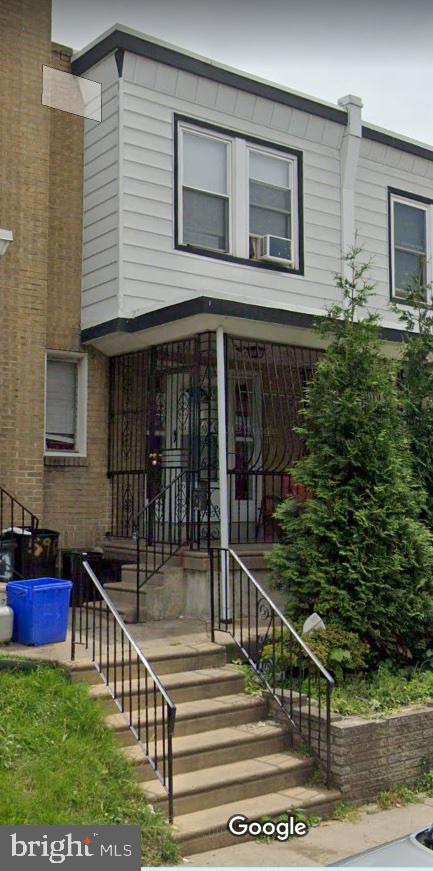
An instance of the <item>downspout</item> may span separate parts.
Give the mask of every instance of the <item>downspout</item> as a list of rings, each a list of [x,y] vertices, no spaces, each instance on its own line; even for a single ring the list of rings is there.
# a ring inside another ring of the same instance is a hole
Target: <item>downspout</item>
[[[338,104],[347,111],[347,125],[342,140],[340,156],[341,192],[341,244],[342,274],[348,277],[348,270],[344,258],[356,242],[355,193],[355,189],[362,134],[362,123],[361,112],[363,104],[361,98],[349,94],[339,99]]]

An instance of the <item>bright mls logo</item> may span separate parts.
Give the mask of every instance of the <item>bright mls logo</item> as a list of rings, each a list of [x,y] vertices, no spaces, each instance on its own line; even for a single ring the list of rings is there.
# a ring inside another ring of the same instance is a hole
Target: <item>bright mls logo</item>
[[[111,868],[117,871],[141,871],[140,826],[103,826],[93,827],[73,826],[69,827],[51,826],[0,826],[0,848],[1,866],[11,871],[30,871],[42,871],[50,866],[59,865],[66,869],[83,869],[106,871]]]

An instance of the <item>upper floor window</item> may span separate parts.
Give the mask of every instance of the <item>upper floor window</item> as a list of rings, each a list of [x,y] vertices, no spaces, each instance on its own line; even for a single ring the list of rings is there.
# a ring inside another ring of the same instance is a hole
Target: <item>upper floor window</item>
[[[86,448],[86,358],[82,355],[54,352],[49,352],[47,356],[46,369],[45,426],[45,453],[50,454],[65,454],[84,455]]]
[[[248,138],[208,128],[197,127],[185,120],[178,123],[178,183],[177,245],[202,254],[224,256],[258,265],[300,272],[302,265],[300,214],[300,153],[281,147],[264,144]]]
[[[430,279],[430,266],[429,261],[431,256],[430,233],[430,218],[431,206],[426,202],[391,194],[391,240],[392,296],[398,299],[405,299],[409,289],[414,283],[427,284]]]
[[[225,140],[186,130],[183,136],[183,166],[182,199],[183,235],[184,243],[222,252],[229,251],[229,145]]]
[[[273,255],[293,265],[292,227],[293,161],[250,149],[249,154],[249,214],[250,258],[256,259],[262,256],[267,245],[269,256]],[[267,236],[274,237],[271,241],[262,242]]]

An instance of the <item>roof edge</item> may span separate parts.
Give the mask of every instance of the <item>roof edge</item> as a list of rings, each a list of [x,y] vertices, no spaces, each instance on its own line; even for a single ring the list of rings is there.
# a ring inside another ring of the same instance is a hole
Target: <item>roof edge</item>
[[[331,104],[320,102],[311,97],[287,90],[282,86],[251,76],[247,72],[238,71],[197,55],[183,51],[178,47],[157,41],[153,41],[145,36],[116,26],[81,52],[73,56],[72,71],[75,75],[81,75],[117,49],[122,49],[174,67],[244,91],[323,118],[345,126],[347,122],[347,112]]]
[[[298,92],[291,91],[283,86],[254,76],[248,73],[225,65],[118,24],[116,24],[72,57],[72,72],[76,75],[81,75],[109,55],[117,51],[128,51],[238,89],[243,91],[323,118],[347,127],[348,115],[346,110]],[[433,162],[433,147],[366,122],[362,126],[362,137],[386,145]]]
[[[130,334],[142,331],[199,314],[208,314],[254,320],[282,325],[287,325],[303,328],[312,328],[321,315],[284,309],[280,309],[213,297],[200,296],[194,299],[172,304],[134,317],[113,319],[82,330],[80,340],[84,343],[120,332]],[[380,327],[381,338],[393,342],[401,342],[405,334],[404,330],[391,327]]]

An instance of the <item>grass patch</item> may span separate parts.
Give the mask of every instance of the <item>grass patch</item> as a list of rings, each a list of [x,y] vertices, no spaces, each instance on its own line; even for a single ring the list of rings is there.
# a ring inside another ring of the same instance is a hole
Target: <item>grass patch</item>
[[[101,709],[89,698],[87,686],[70,682],[68,675],[61,669],[43,665],[34,672],[0,671],[0,825],[34,824],[53,825],[94,824],[98,825],[121,824],[137,824],[141,825],[143,865],[173,864],[178,860],[178,854],[167,823],[161,814],[152,811],[137,784],[132,770],[118,747],[115,735],[105,727]]]
[[[343,715],[360,715],[368,718],[395,712],[402,708],[412,704],[421,704],[433,699],[433,673],[432,669],[422,670],[418,668],[394,670],[382,665],[377,671],[367,676],[357,676],[346,678],[342,683],[337,683],[332,696],[332,709]]]
[[[384,790],[380,792],[377,798],[377,804],[381,810],[387,810],[396,807],[406,806],[406,805],[422,801],[421,791],[418,785],[412,788],[406,786],[394,787],[389,790]]]
[[[232,660],[232,665],[236,666],[244,675],[244,692],[250,695],[257,695],[262,694],[265,688],[263,684],[254,669],[247,663],[239,659]]]
[[[383,665],[373,672],[351,675],[337,680],[331,699],[331,707],[334,712],[344,715],[358,715],[368,718],[372,718],[393,713],[407,706],[433,701],[433,669],[416,667],[398,669]],[[258,676],[249,664],[237,660],[233,663],[243,672],[245,680],[245,692],[249,694],[258,694],[264,692],[264,687]],[[299,692],[300,687],[295,675],[294,692]],[[310,690],[314,698],[315,688],[310,686]],[[306,684],[302,688],[305,692],[309,689]]]
[[[353,823],[359,821],[361,814],[360,808],[356,806],[350,805],[345,802],[340,802],[334,809],[331,814],[330,817],[331,820],[340,821],[348,821]]]

